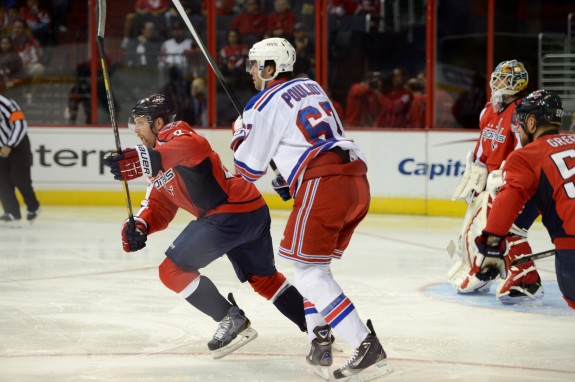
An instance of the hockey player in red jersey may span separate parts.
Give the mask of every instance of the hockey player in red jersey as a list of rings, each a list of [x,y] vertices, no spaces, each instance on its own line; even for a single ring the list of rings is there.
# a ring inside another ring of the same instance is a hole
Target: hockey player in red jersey
[[[280,174],[273,181],[274,188],[284,200],[295,199],[280,245],[279,255],[294,262],[295,285],[305,298],[305,311],[311,348],[306,360],[323,379],[329,379],[329,367],[333,363],[331,331],[335,331],[354,351],[347,362],[333,372],[335,380],[368,380],[386,373],[388,369],[385,352],[369,320],[364,324],[351,300],[336,281],[330,269],[331,259],[340,259],[348,246],[355,229],[368,213],[370,198],[366,159],[360,147],[350,139],[345,137],[340,120],[324,90],[314,81],[307,78],[294,78],[293,71],[296,55],[294,47],[284,38],[269,38],[254,44],[249,53],[249,71],[256,89],[260,91],[246,104],[242,116],[234,122],[232,144],[236,169],[246,180],[255,181],[263,176],[272,158]]]
[[[516,107],[527,93],[528,74],[522,63],[516,60],[501,62],[491,75],[490,84],[492,92],[491,101],[487,103],[480,116],[480,124],[481,134],[476,144],[474,151],[469,153],[465,172],[453,195],[453,200],[465,199],[469,205],[460,236],[459,250],[461,258],[448,273],[448,277],[459,293],[479,293],[488,291],[491,283],[497,279],[497,275],[477,277],[479,266],[476,258],[477,252],[474,241],[484,227],[491,203],[501,182],[501,166],[509,154],[521,146],[515,126],[511,120]],[[543,295],[543,289],[534,262],[529,262],[518,266],[511,267],[505,279],[501,280],[497,288],[496,296],[503,304],[512,304],[526,302],[539,302]],[[510,248],[507,258],[508,264],[519,255],[531,253],[531,248],[527,240],[527,232],[538,215],[534,202],[529,202],[517,218],[506,239]]]
[[[257,337],[244,312],[238,308],[230,293],[229,301],[224,298],[209,278],[199,273],[201,269],[226,253],[240,282],[248,281],[256,293],[273,302],[279,311],[296,324],[302,331],[306,330],[302,296],[275,267],[270,225],[271,218],[266,203],[256,188],[239,176],[229,173],[206,139],[195,132],[187,123],[180,121],[172,122],[175,116],[173,105],[160,93],[138,101],[133,109],[129,124],[143,144],[104,159],[116,180],[130,180],[145,175],[149,178],[147,197],[134,220],[135,227],[127,219],[122,228],[122,242],[124,251],[131,252],[144,248],[148,235],[166,229],[180,207],[198,218],[189,223],[165,252],[166,258],[159,267],[159,276],[164,285],[184,298],[187,302],[220,324],[208,346],[216,358],[220,358]]]
[[[562,102],[558,95],[544,90],[537,90],[524,99],[516,108],[515,115],[523,148],[510,154],[503,167],[504,184],[498,191],[487,220],[487,224],[481,235],[477,237],[476,242],[480,255],[478,261],[481,269],[479,276],[493,273],[493,269],[504,278],[508,269],[504,257],[507,250],[506,236],[513,223],[528,200],[533,200],[541,213],[543,224],[547,229],[556,249],[555,265],[558,284],[564,298],[569,306],[575,310],[575,142],[575,134],[561,135],[559,129],[563,113]]]

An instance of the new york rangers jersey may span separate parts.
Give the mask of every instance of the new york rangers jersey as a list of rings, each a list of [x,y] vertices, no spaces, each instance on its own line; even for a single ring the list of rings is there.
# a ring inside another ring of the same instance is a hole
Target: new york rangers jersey
[[[290,186],[291,195],[295,196],[307,165],[316,156],[337,146],[349,151],[351,160],[359,159],[366,163],[365,154],[352,140],[345,137],[341,121],[328,97],[318,83],[305,77],[288,81],[275,81],[252,98],[245,107],[242,117],[246,128],[249,132],[247,137],[237,150],[234,157],[236,170],[246,179],[253,182],[265,174],[269,163],[273,159],[279,171]]]
[[[575,249],[575,135],[563,135],[546,133],[525,147],[510,154],[503,169],[505,183],[498,192],[492,207],[485,230],[491,233],[504,236],[507,232],[527,201],[532,197],[542,215],[543,223],[547,229],[557,249]]]
[[[493,110],[491,103],[487,103],[480,115],[480,124],[481,134],[477,142],[474,150],[475,160],[485,164],[490,172],[499,169],[502,163],[510,153],[521,146],[518,134],[516,128],[512,122],[512,118],[517,104],[522,100],[518,99],[505,107],[502,111],[498,112]]]

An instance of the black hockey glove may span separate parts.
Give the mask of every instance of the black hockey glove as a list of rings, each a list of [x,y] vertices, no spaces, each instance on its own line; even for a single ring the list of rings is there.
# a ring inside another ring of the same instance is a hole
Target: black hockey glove
[[[479,252],[483,256],[479,256],[475,261],[480,261],[480,272],[476,274],[477,278],[483,281],[494,279],[498,274],[503,278],[505,278],[507,273],[506,265],[504,257],[507,251],[507,246],[505,238],[497,235],[490,234],[489,232],[483,231],[483,233],[474,240]]]
[[[272,181],[272,185],[275,191],[279,194],[282,199],[282,200],[287,201],[291,199],[290,190],[289,191],[289,186],[285,180],[281,175],[279,175],[273,180]]]

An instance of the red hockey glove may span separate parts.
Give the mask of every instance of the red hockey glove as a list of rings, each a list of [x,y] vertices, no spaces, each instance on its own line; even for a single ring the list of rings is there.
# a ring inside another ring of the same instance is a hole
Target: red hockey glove
[[[476,259],[480,266],[480,272],[476,274],[477,278],[483,281],[494,279],[498,274],[504,279],[507,273],[506,264],[504,258],[507,251],[507,246],[505,238],[497,235],[490,234],[489,232],[483,231],[483,233],[475,239],[475,243],[478,249],[479,253]]]
[[[127,181],[138,178],[143,175],[149,176],[153,176],[152,161],[150,156],[151,150],[142,145],[136,145],[135,148],[125,148],[121,154],[113,154],[108,156],[103,159],[104,164],[110,167],[110,171],[114,176],[114,180],[123,180]]]
[[[147,236],[148,227],[146,222],[142,219],[138,217],[134,217],[135,227],[132,227],[129,218],[123,223],[122,232],[122,244],[124,252],[134,252],[144,248],[146,246]]]

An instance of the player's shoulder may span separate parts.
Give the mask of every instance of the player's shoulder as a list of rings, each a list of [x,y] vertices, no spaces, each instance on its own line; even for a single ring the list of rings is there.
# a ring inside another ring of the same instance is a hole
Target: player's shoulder
[[[307,82],[315,83],[316,82],[307,78],[297,78],[288,81],[276,83],[269,87],[261,91],[253,97],[248,103],[245,108],[246,111],[251,110],[262,111],[267,105],[276,101],[280,100],[280,97],[284,90],[296,84]]]

